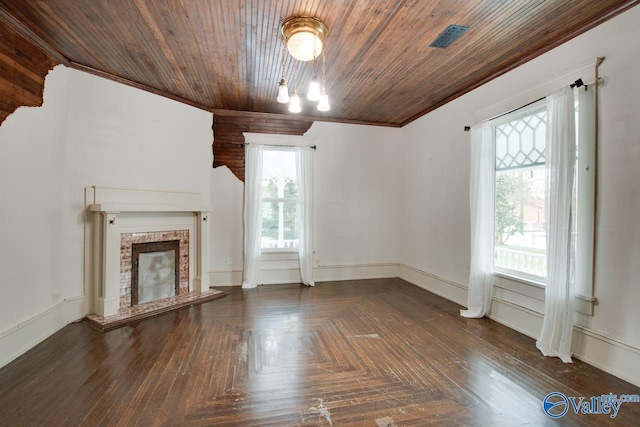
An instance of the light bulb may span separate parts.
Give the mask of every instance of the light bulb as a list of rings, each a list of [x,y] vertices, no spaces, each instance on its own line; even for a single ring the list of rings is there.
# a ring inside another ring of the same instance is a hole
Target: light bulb
[[[292,95],[290,99],[289,111],[292,113],[297,113],[301,111],[301,108],[300,99],[298,95],[297,91],[294,91],[293,97]]]
[[[310,101],[317,101],[319,100],[321,95],[320,90],[320,86],[318,82],[314,77],[310,83],[308,92],[307,97]]]
[[[284,78],[280,81],[279,85],[279,89],[277,98],[277,102],[282,103],[287,103],[291,100],[290,99],[288,92],[288,87],[287,87],[285,79]]]
[[[319,98],[319,102],[317,108],[320,111],[329,111],[330,109],[329,100],[324,87],[323,87]]]

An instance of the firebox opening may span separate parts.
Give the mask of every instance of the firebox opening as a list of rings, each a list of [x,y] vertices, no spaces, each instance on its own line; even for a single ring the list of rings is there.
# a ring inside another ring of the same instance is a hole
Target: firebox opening
[[[179,267],[180,263],[180,240],[139,243],[133,243],[132,248],[131,293],[131,302],[132,306],[178,295],[180,291]]]

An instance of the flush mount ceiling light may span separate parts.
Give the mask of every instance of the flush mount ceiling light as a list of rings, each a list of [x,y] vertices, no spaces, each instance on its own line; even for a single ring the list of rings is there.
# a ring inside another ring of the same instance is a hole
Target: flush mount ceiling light
[[[326,93],[325,82],[325,39],[328,32],[327,26],[317,18],[311,17],[290,17],[282,23],[282,72],[277,99],[278,103],[290,103],[288,111],[298,113],[301,109],[297,89],[297,78],[298,62],[308,62],[312,60],[313,74],[307,94],[307,98],[312,101],[319,101],[317,108],[321,111],[329,111],[328,97]],[[285,77],[285,45],[294,62],[293,71],[294,95],[290,96]],[[316,59],[322,54],[322,82],[320,83],[316,76]]]
[[[283,22],[282,29],[282,33],[286,41],[289,53],[296,59],[300,61],[309,61],[318,57],[322,51],[325,38],[328,31],[327,26],[321,21],[313,17],[292,17]]]

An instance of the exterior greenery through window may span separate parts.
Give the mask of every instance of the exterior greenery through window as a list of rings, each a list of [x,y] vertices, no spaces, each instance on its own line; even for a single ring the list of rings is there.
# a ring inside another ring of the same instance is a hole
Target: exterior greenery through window
[[[546,255],[545,191],[545,161],[544,154],[546,142],[546,113],[544,104],[537,104],[515,115],[510,115],[494,125],[494,138],[496,158],[495,193],[495,229],[494,264],[496,268],[514,272],[518,275],[543,280],[547,274]]]
[[[298,247],[299,225],[299,197],[295,155],[295,151],[284,149],[265,149],[263,155],[262,204],[262,224],[261,247],[265,249],[293,249]]]

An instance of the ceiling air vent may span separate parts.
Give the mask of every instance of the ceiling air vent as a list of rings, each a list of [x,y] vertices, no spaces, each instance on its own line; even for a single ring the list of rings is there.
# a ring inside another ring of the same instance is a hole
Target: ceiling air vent
[[[458,25],[450,25],[428,46],[433,47],[442,48],[446,48],[464,34],[470,27]]]

